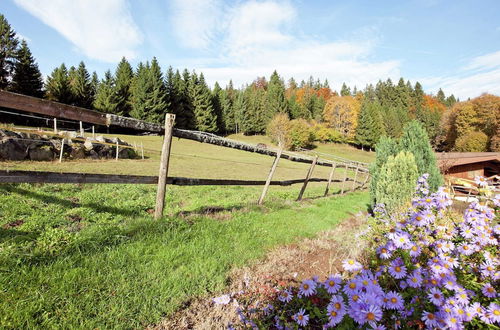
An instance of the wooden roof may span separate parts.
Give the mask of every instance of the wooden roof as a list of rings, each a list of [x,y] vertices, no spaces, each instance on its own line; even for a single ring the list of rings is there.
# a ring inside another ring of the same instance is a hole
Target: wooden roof
[[[496,163],[500,163],[500,152],[451,152],[449,153],[436,153],[436,155],[439,165],[446,164],[453,166],[470,164],[490,161]]]

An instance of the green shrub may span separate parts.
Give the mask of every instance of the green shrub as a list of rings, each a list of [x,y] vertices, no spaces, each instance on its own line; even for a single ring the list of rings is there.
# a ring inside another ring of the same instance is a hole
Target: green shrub
[[[418,171],[419,176],[425,173],[429,173],[428,183],[431,191],[435,191],[444,183],[443,178],[438,167],[435,154],[430,144],[428,135],[422,124],[414,120],[405,125],[402,136],[399,140],[399,151],[404,151],[411,152],[414,156]]]
[[[485,133],[478,131],[472,131],[458,138],[455,143],[455,150],[461,152],[482,152],[487,151],[488,143],[488,137]]]
[[[418,172],[416,162],[412,153],[403,151],[394,156],[389,156],[386,163],[381,167],[375,194],[377,203],[381,203],[385,204],[386,208],[389,212],[396,210],[402,207],[410,201],[415,189],[416,182],[418,178]]]
[[[302,119],[291,120],[289,130],[290,148],[294,150],[305,147],[311,144],[314,140],[314,135],[312,129],[306,120]]]
[[[371,175],[370,188],[371,201],[373,205],[377,202],[375,194],[377,187],[380,171],[382,167],[387,161],[390,156],[394,156],[398,154],[398,142],[391,138],[386,136],[382,136],[376,146],[376,158],[375,162],[371,165],[370,172]]]
[[[344,137],[341,133],[336,130],[332,128],[329,128],[326,124],[320,123],[313,125],[313,129],[314,141],[325,142],[331,142],[340,143],[345,142],[345,138]]]

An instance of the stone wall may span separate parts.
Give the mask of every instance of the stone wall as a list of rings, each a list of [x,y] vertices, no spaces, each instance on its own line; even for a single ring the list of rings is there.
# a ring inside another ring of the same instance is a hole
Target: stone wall
[[[4,129],[0,129],[0,161],[10,160],[19,161],[23,160],[42,161],[49,161],[59,158],[63,137],[65,140],[63,154],[63,159],[107,159],[116,157],[116,142],[118,141],[119,146],[132,146],[118,138],[106,138],[102,136],[96,136],[95,140],[90,137],[80,137],[74,132],[61,132],[56,136],[50,136],[42,134],[37,134],[11,131]],[[137,158],[136,152],[130,148],[119,148],[119,159],[133,158]],[[113,145],[107,145],[102,143],[108,143]]]

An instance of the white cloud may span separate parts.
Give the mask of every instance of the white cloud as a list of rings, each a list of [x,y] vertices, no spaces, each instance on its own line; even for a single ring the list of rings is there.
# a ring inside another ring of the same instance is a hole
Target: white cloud
[[[134,22],[127,4],[125,0],[35,0],[14,0],[18,5],[57,31],[75,45],[77,50],[91,58],[109,62],[117,62],[123,56],[132,59],[136,57],[136,47],[142,43],[142,35]]]
[[[19,33],[16,30],[16,35],[19,40],[25,40],[27,42],[31,42],[31,38],[28,37]]]
[[[321,41],[311,36],[304,36],[295,26],[297,14],[296,10],[290,2],[273,0],[261,1],[250,0],[245,2],[239,2],[231,7],[223,7],[219,2],[208,1],[208,8],[218,7],[217,21],[221,24],[209,24],[206,11],[198,11],[199,1],[182,2],[182,12],[190,13],[187,19],[177,11],[173,18],[173,22],[199,22],[191,28],[182,28],[183,33],[178,35],[179,42],[184,43],[183,39],[191,40],[188,46],[212,51],[215,55],[211,58],[198,58],[199,64],[195,66],[198,71],[204,72],[207,82],[212,84],[216,81],[225,85],[231,78],[236,86],[251,82],[258,76],[269,76],[274,69],[287,79],[293,77],[298,80],[307,79],[312,75],[316,78],[329,80],[331,86],[338,89],[343,82],[362,87],[366,84],[386,77],[399,78],[399,61],[374,62],[368,59],[374,50],[377,38],[371,33],[366,32],[354,40],[343,40],[332,42]],[[216,33],[220,42],[214,41]]]
[[[172,13],[171,26],[177,38],[182,45],[189,48],[202,49],[207,48],[214,40],[218,27],[226,23],[220,22],[222,6],[219,0],[172,0]]]
[[[472,98],[480,95],[483,93],[488,93],[500,95],[500,51],[495,52],[479,56],[473,58],[455,75],[444,77],[428,77],[420,80],[423,84],[425,88],[429,88],[435,92],[441,87],[446,94],[453,94],[463,100],[468,98]]]

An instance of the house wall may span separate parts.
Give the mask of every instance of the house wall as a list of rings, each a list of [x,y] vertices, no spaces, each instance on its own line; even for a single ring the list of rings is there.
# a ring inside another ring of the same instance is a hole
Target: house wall
[[[482,163],[477,163],[461,165],[454,166],[449,169],[447,175],[459,178],[473,180],[475,176],[484,176],[485,174],[484,167],[485,169],[486,162],[480,162]]]

